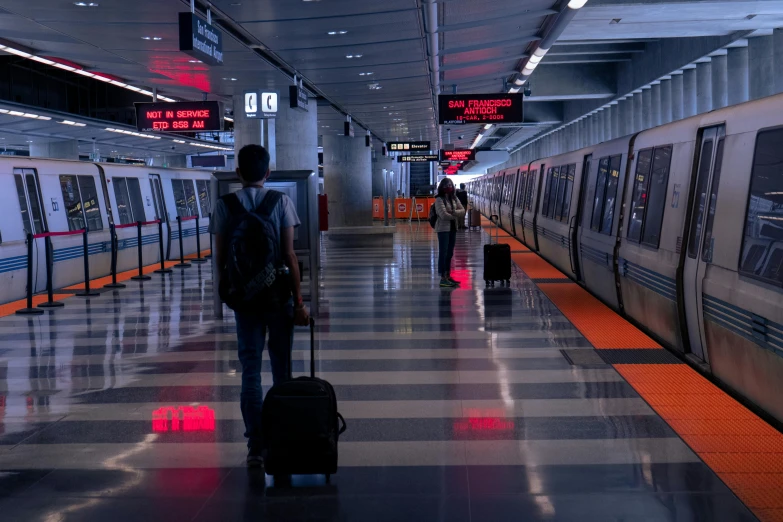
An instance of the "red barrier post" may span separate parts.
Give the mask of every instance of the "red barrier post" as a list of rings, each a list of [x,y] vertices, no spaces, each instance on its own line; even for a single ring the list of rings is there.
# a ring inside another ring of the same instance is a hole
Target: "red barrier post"
[[[110,288],[117,289],[126,287],[127,285],[117,282],[117,266],[118,246],[118,242],[116,232],[116,228],[114,224],[110,224],[111,259],[111,266],[110,268],[112,280],[111,284],[104,285],[104,288]]]
[[[64,307],[64,303],[60,302],[55,302],[53,299],[53,257],[52,246],[50,237],[51,233],[46,233],[38,235],[45,238],[45,257],[47,280],[47,302],[37,306],[40,308],[55,308]],[[56,234],[60,236],[65,234]]]
[[[16,311],[16,314],[23,315],[40,315],[44,313],[44,310],[33,307],[33,277],[32,273],[33,267],[33,244],[34,238],[32,234],[28,232],[27,237],[27,300],[27,307]]]
[[[130,277],[132,280],[143,281],[151,279],[151,276],[145,275],[143,272],[143,266],[142,243],[142,222],[138,221],[136,224],[137,228],[137,246],[138,268],[138,275]]]
[[[197,253],[197,257],[190,262],[199,263],[204,263],[208,261],[208,260],[201,257],[200,236],[199,218],[198,213],[195,217],[196,227],[196,233]]]
[[[190,263],[185,263],[184,258],[183,240],[182,229],[182,218],[179,216],[177,216],[178,230],[179,240],[180,262],[174,265],[175,267],[184,269],[192,266]]]
[[[83,232],[83,251],[84,273],[85,286],[84,291],[75,294],[76,296],[85,297],[92,297],[100,295],[98,292],[92,292],[90,288],[89,258],[88,247],[88,237],[86,228]]]
[[[170,273],[173,271],[170,269],[165,267],[164,249],[163,238],[163,224],[162,220],[158,219],[157,222],[158,224],[159,242],[160,268],[154,271],[155,273],[159,273],[163,274]]]

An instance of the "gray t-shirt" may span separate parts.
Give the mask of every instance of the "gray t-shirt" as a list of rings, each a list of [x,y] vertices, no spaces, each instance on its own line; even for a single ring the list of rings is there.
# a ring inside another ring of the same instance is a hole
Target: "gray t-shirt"
[[[275,223],[280,223],[281,229],[289,227],[296,227],[301,224],[292,201],[287,195],[283,194],[281,200],[275,208],[272,218]],[[231,233],[231,229],[232,218],[225,204],[222,200],[218,200],[210,220],[209,229],[209,233],[226,235]],[[255,210],[262,202],[269,189],[260,187],[246,187],[236,193],[241,203],[246,210],[251,211]]]

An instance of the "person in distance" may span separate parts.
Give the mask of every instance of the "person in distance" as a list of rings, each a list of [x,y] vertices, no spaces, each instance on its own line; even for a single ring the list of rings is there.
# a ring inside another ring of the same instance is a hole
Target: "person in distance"
[[[465,220],[465,209],[455,194],[455,188],[451,179],[445,177],[438,186],[436,198],[434,203],[437,220],[434,231],[437,233],[439,249],[438,268],[440,276],[440,287],[453,287],[460,286],[458,282],[451,278],[450,269],[455,246],[457,225]]]
[[[459,190],[456,191],[456,197],[460,202],[463,208],[467,211],[468,205],[468,194],[466,190],[466,186],[463,182],[459,186]],[[468,229],[463,218],[458,224],[458,228],[462,230]]]

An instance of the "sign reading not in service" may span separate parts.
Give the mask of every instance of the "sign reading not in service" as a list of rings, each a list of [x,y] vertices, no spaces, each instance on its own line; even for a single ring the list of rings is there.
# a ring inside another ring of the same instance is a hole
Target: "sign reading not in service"
[[[247,118],[275,118],[278,110],[278,92],[261,92],[254,90],[244,92],[244,113]]]
[[[439,115],[439,123],[450,125],[491,123],[495,124],[506,123],[523,123],[523,93],[499,93],[497,94],[466,94],[438,95]]]

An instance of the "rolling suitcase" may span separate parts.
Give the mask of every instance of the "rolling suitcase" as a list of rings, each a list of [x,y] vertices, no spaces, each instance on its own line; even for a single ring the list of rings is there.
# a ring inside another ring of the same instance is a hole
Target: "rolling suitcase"
[[[468,216],[468,228],[479,227],[481,226],[481,215],[479,211],[474,208],[470,208]]]
[[[492,244],[492,230],[489,231],[489,244],[484,244],[484,269],[483,276],[486,286],[494,286],[495,281],[505,282],[510,286],[511,268],[511,249],[509,244],[498,244],[499,236],[498,215],[492,215],[489,220],[495,225],[496,233],[496,243]]]
[[[346,429],[345,419],[338,413],[336,396],[332,385],[326,381],[315,377],[314,320],[310,320],[310,376],[294,378],[273,387],[269,390],[262,406],[263,456],[266,473],[270,475],[313,474],[323,474],[327,476],[336,473],[338,461],[338,438]]]

